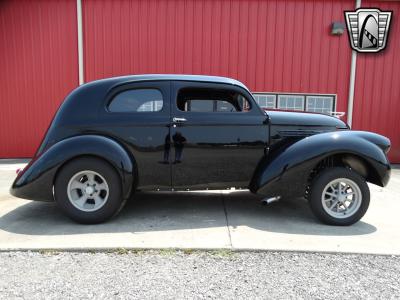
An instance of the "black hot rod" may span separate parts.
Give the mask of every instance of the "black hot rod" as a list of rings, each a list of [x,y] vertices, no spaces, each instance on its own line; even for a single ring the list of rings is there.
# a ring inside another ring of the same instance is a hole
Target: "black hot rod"
[[[368,182],[384,187],[390,179],[390,166],[387,157],[391,142],[386,138],[370,132],[351,131],[344,122],[334,117],[319,114],[272,111],[264,112],[256,103],[248,89],[238,81],[224,77],[181,75],[137,75],[106,79],[84,84],[71,92],[60,107],[33,159],[18,175],[11,188],[11,194],[21,198],[56,202],[69,217],[81,223],[96,223],[105,221],[115,215],[136,190],[169,190],[246,188],[271,200],[286,197],[306,196],[317,218],[328,224],[349,225],[358,221],[366,213],[370,199]]]

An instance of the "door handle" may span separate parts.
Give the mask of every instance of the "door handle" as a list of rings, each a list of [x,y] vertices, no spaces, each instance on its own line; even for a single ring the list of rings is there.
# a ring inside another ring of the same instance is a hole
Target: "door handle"
[[[186,120],[188,119],[184,118],[173,117],[173,122],[176,123],[182,123],[188,121]]]

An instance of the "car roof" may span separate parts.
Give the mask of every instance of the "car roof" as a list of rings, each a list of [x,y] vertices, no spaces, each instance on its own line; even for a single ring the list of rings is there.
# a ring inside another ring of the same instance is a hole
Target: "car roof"
[[[218,76],[200,75],[173,74],[144,74],[140,75],[132,75],[115,77],[93,81],[87,84],[94,84],[103,82],[110,81],[121,83],[137,82],[142,81],[167,80],[174,81],[193,81],[215,83],[220,83],[236,85],[248,90],[248,89],[244,84],[237,80],[231,78]]]

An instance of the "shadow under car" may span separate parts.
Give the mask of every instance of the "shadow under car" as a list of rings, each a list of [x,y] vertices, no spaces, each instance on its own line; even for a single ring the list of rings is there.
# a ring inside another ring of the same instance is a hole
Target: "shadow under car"
[[[54,202],[29,202],[11,211],[0,217],[0,229],[12,233],[32,235],[69,235],[91,233],[113,233],[124,232],[141,233],[153,231],[162,231],[205,228],[230,226],[234,228],[238,226],[245,226],[263,231],[290,234],[296,234],[330,236],[346,236],[370,234],[378,230],[374,226],[361,221],[345,229],[339,226],[329,226],[319,223],[313,216],[305,199],[287,199],[267,205],[261,203],[262,198],[247,191],[222,193],[204,192],[157,192],[137,193],[132,200],[128,202],[118,216],[103,224],[91,225],[82,225],[74,222],[63,215]]]

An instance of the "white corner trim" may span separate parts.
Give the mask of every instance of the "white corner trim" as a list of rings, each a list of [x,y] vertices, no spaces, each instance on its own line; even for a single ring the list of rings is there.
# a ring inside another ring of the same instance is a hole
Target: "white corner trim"
[[[83,84],[84,82],[84,74],[83,47],[83,36],[82,15],[82,4],[81,0],[77,0],[76,2],[77,8],[77,27],[78,47],[78,72],[79,85]]]
[[[353,116],[354,96],[355,86],[356,74],[356,70],[357,52],[354,50],[352,50],[351,64],[350,69],[350,73],[349,92],[348,99],[347,118],[347,122],[350,127],[352,127]],[[356,0],[355,8],[358,9],[361,5],[361,0]]]
[[[352,127],[353,112],[354,100],[355,83],[356,73],[356,68],[357,52],[354,50],[352,50],[351,64],[350,71],[349,93],[348,97],[347,118],[347,122],[350,127]]]

